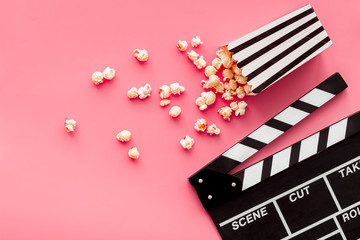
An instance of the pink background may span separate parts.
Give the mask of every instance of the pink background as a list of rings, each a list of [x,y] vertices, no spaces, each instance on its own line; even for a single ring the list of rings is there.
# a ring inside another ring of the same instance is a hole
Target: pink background
[[[178,39],[189,40],[198,34],[205,43],[197,50],[210,63],[218,46],[229,42],[310,2],[305,0],[287,1],[203,1],[117,1],[113,0],[93,1],[41,1],[13,0],[1,2],[0,77],[0,213],[0,240],[45,239],[221,239],[187,178],[192,174],[254,129],[336,71],[340,72],[349,85],[348,89],[242,165],[246,167],[268,155],[358,110],[360,106],[359,36],[360,4],[359,0],[338,1],[318,0],[310,1],[334,43],[329,49],[258,96],[248,99],[247,115],[225,122],[215,111],[225,103],[221,100],[205,112],[200,112],[194,102],[202,90],[199,83],[204,77],[175,46]],[[158,90],[161,85],[177,82],[186,87],[185,94],[172,98],[171,106],[160,108]],[[223,132],[214,138],[194,131],[194,123],[200,116],[217,124]],[[133,86],[139,87],[149,82],[154,90],[152,96],[144,101],[127,99],[126,91]],[[101,71],[107,66],[113,66],[117,71],[115,79],[97,87],[90,80],[93,71]],[[141,64],[134,59],[131,51],[136,48],[146,48],[150,56],[148,63]],[[114,137],[122,129],[129,129],[134,136],[130,143],[122,144]],[[79,125],[73,134],[67,134],[63,126],[65,117],[75,118]],[[182,149],[178,141],[187,134],[196,140],[194,148],[188,151]],[[137,146],[142,156],[134,162],[126,156],[130,146]],[[178,119],[171,119],[167,111],[176,104],[184,110]]]

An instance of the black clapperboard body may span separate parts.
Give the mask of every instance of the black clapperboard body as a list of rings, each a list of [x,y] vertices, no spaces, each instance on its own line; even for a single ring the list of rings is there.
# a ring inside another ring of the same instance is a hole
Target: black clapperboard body
[[[339,239],[360,240],[360,111],[325,128],[237,173],[231,175],[227,173],[240,164],[344,90],[348,87],[339,73],[335,73],[226,151],[188,179],[194,187],[204,207],[209,213],[222,238],[231,239],[261,240],[266,239],[294,239],[298,240],[321,239],[335,240]],[[254,93],[258,93],[328,47],[332,44],[310,5],[308,5],[279,19],[230,44],[228,48],[234,53],[233,57],[248,78],[249,83],[253,85]],[[254,49],[251,45],[272,35],[271,43],[263,42]],[[289,39],[304,31],[308,33],[305,38],[295,38],[283,45]],[[274,37],[280,30],[282,33]]]

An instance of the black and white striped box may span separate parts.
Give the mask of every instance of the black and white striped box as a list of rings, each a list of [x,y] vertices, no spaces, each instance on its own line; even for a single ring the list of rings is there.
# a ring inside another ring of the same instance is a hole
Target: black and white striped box
[[[232,58],[237,61],[238,67],[242,69],[242,74],[248,79],[248,84],[252,85],[252,92],[256,94],[262,91],[282,78],[332,45],[332,42],[323,27],[311,5],[309,4],[274,21],[234,41],[227,45],[228,50],[233,53]]]

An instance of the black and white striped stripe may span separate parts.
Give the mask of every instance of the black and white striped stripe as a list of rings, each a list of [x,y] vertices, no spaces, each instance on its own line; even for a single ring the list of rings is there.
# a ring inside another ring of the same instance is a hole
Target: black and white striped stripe
[[[233,59],[238,61],[238,67],[243,69],[242,74],[248,78],[248,82],[252,87],[253,93],[258,93],[265,89],[333,44],[316,15],[310,4],[283,17],[276,20],[237,40],[228,44],[229,51],[233,52]]]
[[[306,117],[311,113],[334,97],[339,93],[344,90],[347,86],[339,73],[335,73],[316,87],[275,116],[239,142],[230,148],[218,157],[193,176],[194,178],[200,172],[205,169],[212,170],[222,173],[226,173],[250,157],[258,151],[281,135],[290,128]],[[262,168],[258,165],[253,168]]]
[[[264,180],[273,176],[278,173],[287,169],[293,165],[302,161],[318,153],[351,136],[360,132],[360,111],[339,121],[286,148],[243,170],[233,174],[233,176],[240,179],[242,183],[242,191],[257,184]]]

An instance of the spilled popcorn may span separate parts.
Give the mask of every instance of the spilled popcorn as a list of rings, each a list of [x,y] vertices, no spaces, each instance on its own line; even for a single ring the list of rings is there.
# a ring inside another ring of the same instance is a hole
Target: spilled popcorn
[[[131,148],[128,152],[128,156],[133,159],[138,159],[140,154],[139,153],[137,147],[135,147]]]
[[[205,119],[201,118],[202,119],[197,119],[197,122],[196,122],[194,127],[196,131],[206,132],[205,131],[207,127],[207,124]]]
[[[126,130],[125,130],[121,131],[121,132],[117,134],[116,138],[120,141],[122,142],[126,142],[130,141],[131,137],[132,136],[130,131]]]
[[[191,43],[192,47],[197,47],[202,44],[204,43],[200,40],[199,36],[195,36],[197,37],[192,38]]]
[[[133,52],[135,57],[136,57],[138,61],[143,62],[147,61],[149,56],[148,57],[148,53],[147,50],[143,49],[144,50],[136,49]]]
[[[76,125],[76,121],[73,119],[65,119],[65,127],[67,132],[73,132],[75,129]]]
[[[182,139],[180,141],[181,146],[185,149],[189,149],[188,150],[192,148],[195,142],[194,139],[188,136],[187,136]]]
[[[181,51],[186,51],[188,46],[188,43],[187,42],[183,40],[184,41],[180,40],[177,42],[177,48]]]
[[[181,112],[181,108],[179,106],[176,106],[172,107],[169,111],[169,115],[174,118],[178,117],[179,116]]]
[[[217,127],[215,124],[211,124],[209,127],[208,125],[207,132],[210,136],[211,135],[216,134],[214,135],[219,135],[220,133],[220,129],[218,128]]]

